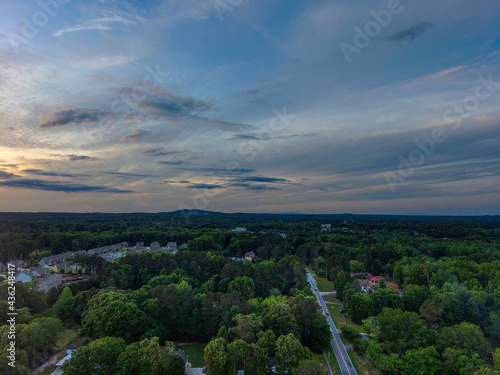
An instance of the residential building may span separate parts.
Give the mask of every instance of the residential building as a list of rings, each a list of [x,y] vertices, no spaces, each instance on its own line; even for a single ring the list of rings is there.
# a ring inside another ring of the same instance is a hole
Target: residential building
[[[48,278],[38,283],[38,290],[42,290],[46,293],[48,293],[49,290],[53,288],[57,288],[58,286],[58,280],[54,278]]]
[[[50,274],[50,271],[48,269],[44,268],[30,268],[28,271],[30,272],[31,276],[36,277],[34,278],[44,277],[49,274]]]
[[[175,242],[168,242],[166,248],[169,251],[177,250],[177,243]]]
[[[12,260],[7,263],[9,263],[14,265],[16,269],[26,269],[28,267],[26,263],[22,260]]]
[[[246,227],[236,227],[233,231],[241,232],[243,231],[247,231]]]
[[[321,224],[321,231],[327,231],[331,230],[331,224]]]
[[[15,276],[15,282],[19,282],[24,283],[33,281],[33,277],[30,273],[29,271],[24,271],[17,273]]]
[[[53,266],[53,271],[56,272],[60,273],[61,271],[66,272],[68,272],[70,269],[70,265],[67,263],[58,263]]]
[[[372,284],[377,285],[379,283],[380,277],[378,276],[374,276],[376,277],[372,277],[370,280],[370,284]]]
[[[63,281],[63,276],[60,274],[53,274],[45,277],[44,280],[49,279],[53,279],[57,281],[58,286],[62,285]]]
[[[157,241],[150,243],[150,250],[152,251],[156,251],[160,250],[160,245]]]
[[[245,260],[251,261],[252,262],[254,261],[256,256],[254,252],[252,251],[248,252],[244,255]]]

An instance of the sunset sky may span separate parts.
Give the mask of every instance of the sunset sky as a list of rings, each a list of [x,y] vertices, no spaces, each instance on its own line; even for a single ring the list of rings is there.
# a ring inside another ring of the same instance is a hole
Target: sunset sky
[[[229,212],[380,213],[411,214],[500,214],[500,2],[496,0],[343,1],[333,0],[159,0],[153,1],[77,0],[0,1],[0,211],[131,212],[156,212],[190,208]]]

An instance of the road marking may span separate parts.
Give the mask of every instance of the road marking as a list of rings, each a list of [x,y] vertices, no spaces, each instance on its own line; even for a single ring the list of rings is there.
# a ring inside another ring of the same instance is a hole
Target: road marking
[[[332,337],[335,342],[336,345],[339,353],[342,358],[342,359],[347,370],[349,375],[351,374],[351,370],[347,364],[336,338],[335,333],[334,335],[332,330]],[[328,313],[328,309],[322,298],[318,298],[319,302],[320,300],[320,304],[322,307],[324,313],[323,305],[324,304],[326,308],[326,312]],[[313,278],[314,282],[310,282],[314,288],[315,281]],[[320,293],[315,293],[317,292],[314,293],[322,297]],[[337,330],[335,325],[333,322],[333,325],[335,328]],[[330,315],[330,319],[333,321],[333,317],[332,319]],[[331,325],[329,324],[330,325],[330,329],[331,329]],[[337,333],[338,335],[338,330]]]

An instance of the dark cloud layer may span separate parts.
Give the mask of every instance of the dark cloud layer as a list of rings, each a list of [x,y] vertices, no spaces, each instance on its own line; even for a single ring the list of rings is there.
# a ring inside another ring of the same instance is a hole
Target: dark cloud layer
[[[0,171],[0,179],[9,179],[13,178],[18,177],[18,176],[12,173],[7,172],[3,171]]]
[[[14,180],[0,181],[0,186],[28,189],[63,192],[89,192],[112,193],[132,193],[132,190],[125,190],[102,186],[90,186],[67,183],[63,183],[39,180],[35,179],[12,179]]]
[[[82,175],[77,175],[64,173],[56,172],[45,171],[38,169],[25,169],[22,171],[26,173],[33,174],[43,176],[49,176],[68,177],[77,177]]]
[[[94,109],[85,109],[65,107],[59,107],[57,108],[53,108],[47,113],[39,117],[38,128],[40,129],[57,127],[76,124],[89,124],[98,122],[102,118],[108,115],[110,113]]]
[[[125,135],[120,139],[120,143],[130,143],[134,142],[138,140],[150,132],[141,129],[137,129],[132,132],[132,133]]]
[[[403,42],[411,42],[425,33],[432,27],[435,25],[430,22],[420,22],[412,26],[402,30],[386,38],[386,40],[394,42],[399,45]]]

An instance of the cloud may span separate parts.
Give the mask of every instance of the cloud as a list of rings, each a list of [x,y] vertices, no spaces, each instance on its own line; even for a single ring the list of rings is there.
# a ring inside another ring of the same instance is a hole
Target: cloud
[[[191,171],[200,173],[213,174],[227,175],[240,174],[244,174],[251,173],[255,171],[254,169],[240,168],[233,169],[217,168],[204,167],[201,167],[197,168],[179,168],[180,170]]]
[[[112,175],[125,178],[136,177],[154,177],[153,175],[139,174],[130,173],[120,172],[98,172],[102,174]]]
[[[219,189],[223,188],[223,186],[214,184],[206,184],[201,183],[197,184],[193,184],[189,185],[189,188],[198,189]]]
[[[68,159],[72,161],[87,160],[98,160],[98,158],[88,156],[84,155],[80,155],[70,154],[65,156],[69,158]]]
[[[12,179],[14,180],[0,181],[0,186],[28,189],[63,192],[91,192],[114,193],[132,193],[134,190],[125,190],[103,186],[90,186],[67,183],[46,181],[34,179]]]
[[[19,176],[12,173],[11,173],[4,171],[0,171],[0,179],[9,179],[17,177],[19,177]]]
[[[50,109],[48,113],[39,117],[38,120],[38,127],[39,129],[56,127],[77,124],[89,124],[98,122],[102,118],[108,115],[110,113],[94,109],[83,109],[67,107],[58,107]]]
[[[55,172],[51,172],[45,171],[38,169],[25,169],[22,171],[26,173],[33,174],[43,176],[49,176],[68,177],[74,177],[83,176],[81,175],[74,175],[65,173]]]
[[[93,157],[84,155],[68,154],[64,155],[60,154],[51,154],[54,156],[61,157],[69,160],[72,161],[93,160],[91,161],[98,160],[100,159]]]
[[[161,148],[156,148],[147,150],[143,152],[144,155],[149,156],[166,156],[182,154],[186,152],[187,151],[168,151],[163,147],[159,147]]]
[[[135,129],[132,133],[125,135],[120,139],[120,143],[131,143],[136,141],[144,136],[150,132],[140,129]]]
[[[192,96],[185,96],[185,97],[163,90],[158,90],[147,93],[146,99],[137,102],[137,106],[140,108],[144,108],[151,109],[160,114],[170,117],[178,118],[179,117],[191,117],[198,113],[207,111],[212,109],[212,104],[208,101],[198,99]],[[137,93],[135,88],[125,87],[118,90],[122,93],[125,93],[134,98],[134,94],[137,98],[141,93]]]
[[[209,125],[213,128],[219,130],[227,131],[232,132],[240,132],[249,131],[255,129],[255,127],[256,126],[243,124],[224,121],[202,118],[202,120],[208,121]]]
[[[428,22],[420,22],[408,28],[402,30],[386,38],[386,40],[392,41],[399,45],[403,42],[411,42],[422,35],[426,32],[432,27],[434,26],[434,23]]]
[[[158,161],[158,164],[165,165],[176,165],[191,164],[191,162],[187,160],[174,160],[170,161]]]
[[[247,182],[254,182],[273,183],[288,183],[291,181],[286,179],[260,176],[249,176],[247,177],[238,177],[237,179],[238,181]]]
[[[79,24],[62,29],[57,31],[52,34],[53,37],[58,37],[70,32],[74,32],[90,30],[111,30],[111,23],[116,23],[131,24],[137,22],[137,20],[130,20],[116,14],[112,14],[108,17],[105,17],[89,20]],[[139,19],[138,17],[135,18]]]

